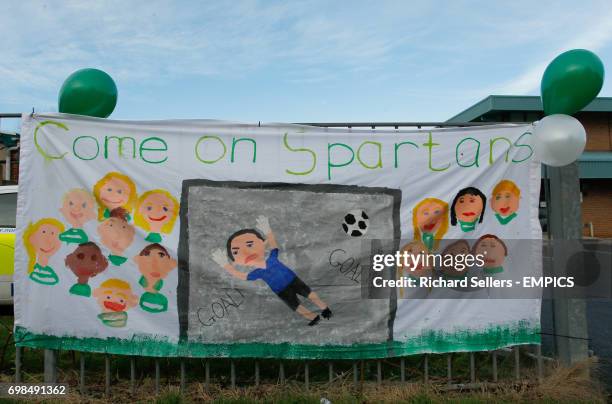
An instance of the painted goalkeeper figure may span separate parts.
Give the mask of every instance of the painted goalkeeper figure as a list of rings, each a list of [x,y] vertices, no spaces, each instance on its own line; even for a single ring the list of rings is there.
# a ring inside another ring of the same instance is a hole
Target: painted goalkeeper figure
[[[276,295],[291,308],[309,321],[308,326],[314,326],[320,322],[321,317],[328,319],[332,317],[332,312],[325,302],[288,267],[278,259],[279,251],[275,237],[270,227],[268,219],[263,216],[259,216],[256,221],[257,229],[243,229],[236,232],[227,239],[227,250],[225,254],[220,248],[212,252],[212,259],[230,274],[239,279],[249,281],[263,280]],[[298,295],[308,299],[321,310],[320,316],[307,308],[299,300]],[[254,269],[249,272],[243,272],[237,269],[236,265]],[[266,259],[266,247],[271,249]]]

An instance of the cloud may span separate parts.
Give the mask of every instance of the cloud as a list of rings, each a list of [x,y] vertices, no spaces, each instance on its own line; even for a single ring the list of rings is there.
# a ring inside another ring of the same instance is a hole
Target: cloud
[[[518,76],[508,81],[497,87],[492,87],[488,93],[509,94],[530,94],[539,91],[540,83],[544,72],[549,63],[559,54],[568,50],[579,48],[583,48],[596,52],[610,44],[612,40],[612,11],[608,11],[602,15],[592,19],[591,23],[585,28],[584,32],[575,37],[570,39],[564,44],[549,52],[544,52],[539,61]]]
[[[292,79],[302,75],[304,79],[319,80],[319,75],[311,76],[312,67],[328,66],[326,77],[342,77],[344,69],[365,71],[383,67],[397,48],[424,35],[427,24],[419,20],[421,13],[433,9],[425,2],[402,6],[392,2],[373,6],[363,2],[361,7],[349,8],[324,1],[304,2],[232,1],[231,3],[195,2],[177,4],[170,2],[133,0],[129,2],[113,1],[86,2],[72,1],[59,3],[39,1],[10,2],[0,16],[0,39],[2,46],[0,69],[6,78],[0,87],[18,88],[55,89],[69,73],[80,67],[91,66],[103,68],[120,80],[136,82],[178,78],[191,75],[201,77],[243,77],[257,70],[283,64]]]
[[[412,110],[411,100],[423,99],[450,103],[495,92],[520,93],[535,91],[546,63],[564,48],[583,46],[594,50],[606,48],[611,36],[607,3],[602,2],[570,12],[571,2],[553,6],[520,0],[502,5],[496,2],[432,2],[428,1],[332,2],[320,0],[284,2],[256,0],[236,0],[229,2],[175,2],[156,0],[61,1],[26,1],[6,2],[0,15],[0,104],[45,106],[54,105],[61,83],[74,70],[84,67],[98,67],[110,73],[129,99],[142,98],[162,87],[182,88],[177,83],[193,82],[204,87],[211,82],[223,83],[225,91],[233,91],[232,83],[246,84],[267,80],[279,93],[284,85],[293,92],[298,84],[310,89],[344,88],[345,92],[354,90],[366,100],[373,98],[362,90],[372,88],[382,93],[386,104],[402,105],[401,109]],[[520,69],[525,71],[511,80],[501,81]],[[365,102],[362,107],[369,116],[374,109]],[[578,32],[575,41],[569,37]],[[503,84],[486,85],[495,81]]]

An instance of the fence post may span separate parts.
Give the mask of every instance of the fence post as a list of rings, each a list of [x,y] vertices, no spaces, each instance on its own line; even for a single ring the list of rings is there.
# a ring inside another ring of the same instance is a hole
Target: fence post
[[[492,366],[493,382],[497,382],[498,381],[497,362],[497,353],[498,352],[494,351],[492,353]]]
[[[279,374],[280,384],[283,385],[285,384],[285,373],[284,364],[281,360],[279,367]]]
[[[234,389],[235,389],[236,385],[236,378],[235,363],[233,359],[231,359],[230,362],[230,370],[231,388]]]
[[[573,248],[567,248],[574,244],[578,247],[579,241],[582,237],[581,198],[578,162],[563,167],[546,167],[546,173],[549,179],[550,193],[547,203],[549,222],[549,232],[553,240],[553,266],[554,274],[560,276],[565,274],[565,266],[568,257],[575,252]],[[557,298],[552,300],[555,340],[557,354],[562,363],[569,365],[588,358],[588,335],[586,313],[586,300]]]
[[[427,384],[429,383],[429,371],[428,354],[424,354],[424,383]]]
[[[359,373],[360,377],[360,387],[359,385],[360,391],[360,395],[363,391],[363,390],[365,379],[365,361],[362,359],[361,358],[360,365],[360,369]]]
[[[259,386],[260,382],[260,373],[259,362],[257,361],[255,361],[255,386]]]
[[[401,382],[405,382],[405,359],[402,357],[400,360],[400,378]]]
[[[17,346],[16,348],[15,355],[15,382],[17,383],[21,383],[21,378],[22,354],[22,347]]]
[[[84,353],[80,351],[80,383],[79,381],[80,387],[80,394],[83,395],[85,394],[85,360]]]
[[[180,363],[180,390],[181,394],[184,394],[185,390],[186,382],[186,376],[185,361],[182,357]]]
[[[44,383],[57,383],[57,351],[48,349],[44,349]]]
[[[515,364],[514,368],[515,372],[515,378],[518,382],[520,379],[520,355],[519,346],[516,346],[513,348],[514,352],[514,360]]]
[[[157,358],[155,358],[155,394],[158,395],[159,395],[160,387],[160,366],[159,359]]]
[[[476,379],[475,374],[475,356],[474,352],[470,352],[470,357],[469,355],[470,361],[470,381],[471,383],[475,383]]]
[[[210,386],[210,361],[208,360],[206,360],[205,365],[205,389],[208,390],[209,390]]]
[[[108,354],[105,354],[105,395],[107,398],[110,397],[110,358]]]
[[[135,393],[136,388],[135,390],[136,385],[135,381],[136,377],[135,358],[132,356],[130,359],[130,386],[131,394],[134,395]]]
[[[537,370],[538,382],[541,382],[543,377],[543,368],[542,349],[541,344],[537,344],[536,346],[537,366]]]
[[[447,382],[449,386],[452,382],[452,354],[448,354],[447,357]]]

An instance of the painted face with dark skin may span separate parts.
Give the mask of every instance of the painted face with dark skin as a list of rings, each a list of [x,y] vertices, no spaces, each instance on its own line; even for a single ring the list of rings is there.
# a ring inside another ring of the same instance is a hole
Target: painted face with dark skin
[[[466,194],[459,197],[455,206],[455,212],[458,219],[463,222],[471,223],[477,221],[479,219],[484,207],[482,198],[477,195]]]
[[[66,257],[65,262],[66,266],[71,269],[78,279],[78,283],[87,283],[89,279],[104,271],[108,266],[108,262],[97,245],[93,243],[85,243],[80,245],[70,254]]]
[[[235,264],[250,267],[265,267],[265,259],[266,243],[254,234],[250,233],[242,234],[234,238],[231,242],[231,253]]]

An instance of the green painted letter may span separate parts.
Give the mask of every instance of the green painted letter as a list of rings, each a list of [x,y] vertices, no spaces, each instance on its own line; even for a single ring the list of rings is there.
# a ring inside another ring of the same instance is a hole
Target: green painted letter
[[[505,137],[498,137],[490,140],[489,161],[489,165],[493,164],[493,150],[495,142],[502,140],[506,142],[508,145],[508,147],[505,154],[505,162],[508,162],[508,158],[510,150],[512,146],[512,142],[508,139]]]
[[[166,152],[168,149],[166,142],[162,139],[158,137],[151,137],[147,138],[141,142],[139,149],[140,158],[144,161],[148,163],[155,164],[160,164],[166,161],[168,157],[164,155],[163,159],[154,160],[150,160],[145,157],[143,152],[147,151],[156,152]],[[154,143],[153,147],[146,147],[147,143]]]
[[[331,171],[332,167],[343,167],[348,165],[352,163],[355,157],[355,153],[351,147],[345,144],[341,143],[331,143],[333,144],[328,144],[328,179],[332,180],[331,179]],[[351,157],[349,161],[342,163],[336,164],[332,163],[331,158],[331,152],[332,148],[338,146],[339,146],[348,150],[351,152]]]
[[[423,144],[423,146],[427,147],[429,149],[428,154],[429,152],[429,169],[432,171],[443,171],[447,170],[450,166],[449,162],[446,167],[442,168],[434,168],[432,165],[432,147],[440,145],[437,143],[433,143],[433,137],[431,132],[429,132],[429,135],[428,142]]]
[[[68,153],[66,152],[60,155],[52,155],[42,149],[38,142],[38,132],[40,128],[44,126],[49,124],[54,125],[67,131],[69,130],[67,126],[61,123],[53,121],[44,121],[38,124],[34,132],[34,143],[37,150],[46,160],[61,159]]]
[[[136,158],[136,140],[132,137],[124,137],[110,136],[106,136],[104,146],[104,156],[107,160],[109,153],[108,154],[109,144],[109,140],[117,140],[118,146],[118,156],[123,157],[124,140],[130,141],[132,149],[132,158]]]
[[[529,135],[527,136],[532,136],[532,132],[525,132],[514,142],[514,146],[515,146],[519,148],[525,148],[529,149],[529,154],[524,158],[519,160],[513,158],[512,161],[514,163],[519,163],[524,161],[530,158],[533,154],[533,150],[531,146],[527,144],[525,144],[519,143],[524,136]]]
[[[357,159],[361,165],[365,168],[372,169],[381,168],[383,167],[382,158],[382,144],[378,142],[368,141],[364,141],[359,147],[357,151]],[[375,165],[367,165],[361,158],[360,153],[362,148],[368,144],[374,145],[377,149],[377,153],[378,159]]]
[[[232,141],[231,160],[231,162],[234,162],[235,151],[237,143],[244,141],[251,142],[253,146],[253,157],[252,162],[256,162],[257,145],[255,140],[251,138],[243,138],[237,139],[234,137]]]
[[[474,166],[479,167],[479,159],[480,143],[477,139],[470,137],[468,137],[463,139],[457,144],[456,149],[456,161],[458,165],[465,168],[468,167]],[[460,157],[464,154],[462,152],[460,156],[459,150],[461,145],[468,140],[470,140],[476,142],[476,151],[475,155],[471,164],[464,164],[460,161]]]
[[[91,136],[78,136],[73,142],[73,154],[79,159],[87,161],[95,159],[99,154],[100,148],[99,144],[96,138],[95,138]],[[76,145],[80,140],[81,139],[89,139],[93,140],[95,145],[96,145],[96,152],[93,156],[89,157],[84,157],[80,155],[77,151]]]
[[[414,143],[409,141],[404,141],[406,142],[396,143],[395,144],[395,148],[394,152],[395,156],[395,162],[394,164],[395,168],[398,168],[398,152],[399,148],[403,145],[409,144],[413,146],[418,149],[420,147]]]
[[[306,171],[300,172],[293,171],[286,169],[286,173],[293,175],[307,175],[313,172],[316,166],[317,159],[316,154],[313,150],[306,148],[295,148],[291,147],[288,143],[288,133],[285,133],[283,137],[283,142],[285,147],[289,150],[293,152],[304,152],[309,153],[312,157],[312,165],[310,169]]]
[[[196,143],[195,147],[195,151],[196,157],[200,162],[207,164],[213,164],[222,159],[226,155],[227,149],[226,145],[220,137],[216,136],[207,136],[209,135],[200,137]],[[201,142],[207,139],[215,139],[220,143],[223,148],[223,153],[216,159],[210,160],[206,160],[201,157],[198,149]]]

